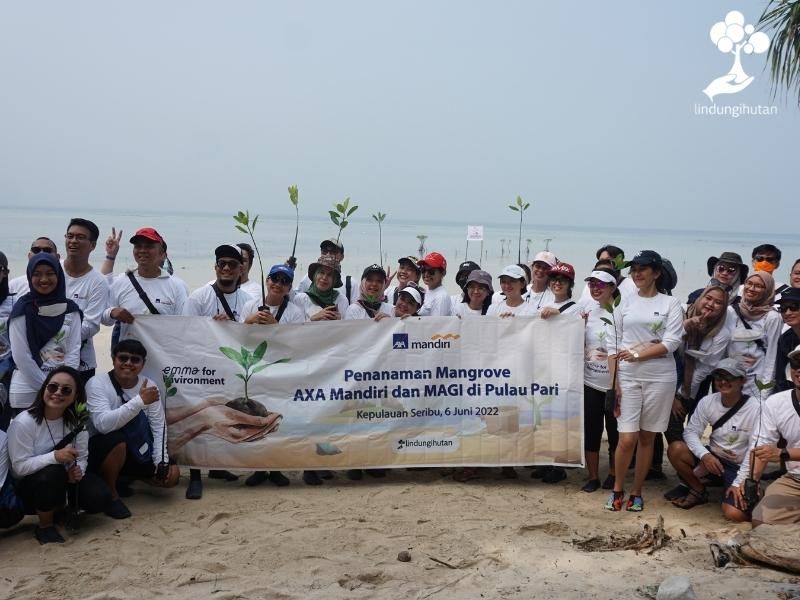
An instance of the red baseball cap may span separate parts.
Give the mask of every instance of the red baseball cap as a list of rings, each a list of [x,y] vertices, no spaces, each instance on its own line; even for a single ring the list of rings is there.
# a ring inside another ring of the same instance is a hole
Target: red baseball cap
[[[426,266],[430,268],[439,269],[446,271],[447,265],[446,258],[445,260],[444,256],[437,252],[431,252],[419,261],[418,264],[421,268]]]
[[[575,278],[575,271],[572,265],[565,263],[561,262],[550,268],[548,273],[548,277],[562,276],[568,278],[574,282]]]
[[[137,238],[143,238],[150,241],[157,242],[161,244],[166,248],[166,244],[164,240],[160,234],[153,228],[149,227],[145,227],[137,230],[134,234],[130,239],[130,243],[135,243]]]

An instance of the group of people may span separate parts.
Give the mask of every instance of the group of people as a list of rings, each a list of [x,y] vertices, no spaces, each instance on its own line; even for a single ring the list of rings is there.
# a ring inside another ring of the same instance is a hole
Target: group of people
[[[578,291],[575,269],[546,250],[537,254],[531,264],[510,264],[496,278],[472,261],[460,263],[455,278],[460,293],[451,296],[443,284],[448,262],[439,252],[400,258],[394,271],[377,264],[366,266],[357,282],[341,273],[345,246],[336,238],[320,243],[320,255],[298,282],[293,261],[271,266],[265,282],[250,277],[255,252],[247,243],[225,244],[215,248],[214,279],[192,292],[171,271],[165,239],[152,227],[141,228],[130,238],[136,269],[113,273],[122,233],[114,230],[105,242],[106,258],[97,270],[88,261],[99,240],[99,228],[89,220],[75,218],[67,225],[63,260],[54,241],[42,236],[32,242],[25,276],[9,279],[7,258],[0,252],[0,506],[0,526],[9,527],[28,514],[38,514],[37,539],[42,543],[63,542],[56,518],[65,511],[103,512],[118,520],[131,516],[122,498],[132,493],[130,482],[138,480],[163,488],[177,485],[180,471],[169,456],[166,427],[177,418],[165,412],[160,387],[142,374],[148,350],[128,333],[138,314],[189,315],[260,325],[336,320],[452,316],[460,318],[569,318],[585,320],[584,419],[587,478],[582,488],[588,494],[602,488],[610,491],[605,507],[612,511],[643,511],[645,480],[660,477],[665,435],[668,458],[682,481],[664,496],[677,506],[687,509],[708,501],[707,485],[723,485],[722,513],[731,520],[775,523],[800,522],[800,264],[793,264],[790,285],[777,285],[772,275],[780,265],[780,251],[769,243],[754,248],[750,267],[734,251],[708,258],[709,285],[690,294],[686,305],[670,294],[678,280],[671,263],[652,250],[643,250],[626,262],[622,249],[611,245],[598,249],[595,265]],[[98,374],[93,339],[102,325],[113,326],[112,371]],[[245,484],[290,485],[290,480],[278,471],[251,473]],[[564,467],[538,467],[531,474],[550,484],[567,477]],[[752,490],[774,462],[778,478],[759,501]],[[203,497],[201,471],[191,468],[186,498]],[[608,439],[609,475],[600,481],[600,451],[604,429]],[[387,476],[384,469],[348,470],[349,479]],[[304,471],[303,482],[319,486],[331,472]],[[453,473],[461,482],[481,475],[478,468],[462,468]],[[234,482],[238,475],[214,469],[207,476]],[[624,491],[626,473],[634,465],[633,485],[627,498]],[[514,468],[504,467],[502,477],[519,477]],[[712,430],[708,446],[701,441],[708,426]]]

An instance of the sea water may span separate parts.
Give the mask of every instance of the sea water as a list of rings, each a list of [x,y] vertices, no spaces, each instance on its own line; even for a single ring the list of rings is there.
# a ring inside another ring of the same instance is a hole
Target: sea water
[[[12,277],[23,274],[31,241],[36,237],[45,236],[54,240],[63,254],[65,229],[71,217],[89,218],[99,226],[102,234],[91,259],[98,267],[105,255],[104,242],[113,227],[125,231],[115,268],[118,273],[135,266],[128,240],[138,227],[154,226],[168,242],[168,252],[176,273],[192,290],[214,278],[214,247],[224,243],[250,242],[249,237],[235,229],[232,213],[180,213],[90,209],[86,210],[3,208],[0,223],[0,248],[9,258]],[[800,255],[800,243],[795,235],[760,232],[723,232],[688,230],[631,229],[614,227],[611,219],[591,228],[537,223],[536,213],[526,213],[519,252],[522,262],[530,263],[535,253],[548,247],[561,260],[572,264],[580,281],[590,272],[598,248],[609,243],[623,248],[629,257],[642,249],[653,249],[672,261],[679,278],[674,294],[682,299],[707,282],[706,260],[724,251],[736,251],[749,264],[752,247],[762,243],[773,243],[783,251],[782,265],[775,275],[778,282],[788,282],[791,265]],[[382,225],[382,241],[379,248],[379,230],[377,222],[367,216],[353,218],[340,237],[345,247],[344,274],[352,275],[356,286],[363,267],[378,262],[395,270],[398,258],[409,255],[419,256],[423,235],[425,252],[436,251],[446,256],[449,271],[444,284],[454,294],[457,290],[454,279],[458,264],[465,260],[473,260],[495,276],[507,265],[518,262],[519,222],[498,213],[487,213],[485,222],[437,222],[424,219],[395,218],[390,211]],[[266,272],[271,265],[284,262],[291,253],[295,232],[295,217],[274,217],[262,211],[255,230],[255,237]],[[309,264],[318,257],[320,240],[337,236],[338,228],[326,218],[301,216],[296,254],[299,274],[304,274]],[[484,241],[466,241],[468,225],[483,225]],[[259,277],[256,263],[250,277]]]

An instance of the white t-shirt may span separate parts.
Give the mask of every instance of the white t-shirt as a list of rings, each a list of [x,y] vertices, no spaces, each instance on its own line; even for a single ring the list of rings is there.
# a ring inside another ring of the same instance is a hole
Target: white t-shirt
[[[758,446],[767,446],[776,447],[780,437],[784,438],[787,442],[786,448],[800,448],[800,417],[794,408],[792,400],[792,389],[771,395],[762,404],[763,410],[761,423],[754,426],[754,432],[751,436],[748,447],[748,451]],[[745,459],[742,463],[733,485],[740,485],[750,474],[750,461]],[[786,463],[787,473],[796,478],[800,478],[800,461],[790,461]]]
[[[153,447],[150,454],[154,464],[169,460],[166,444],[163,448],[164,455],[162,459],[162,446],[165,422],[163,399],[165,396],[159,385],[160,399],[146,406],[138,393],[145,382],[150,388],[155,383],[140,374],[134,387],[122,389],[125,404],[119,397],[107,373],[102,373],[90,379],[87,385],[87,400],[91,421],[91,435],[97,432],[104,434],[119,430],[137,416],[143,410],[148,418],[153,439]]]
[[[457,316],[462,318],[466,318],[477,317],[483,316],[482,309],[471,309],[468,302],[459,302],[453,305],[451,316]],[[487,312],[488,315],[488,309]]]
[[[710,375],[720,361],[725,355],[732,333],[733,324],[737,318],[732,308],[728,306],[725,322],[720,330],[713,336],[704,338],[698,349],[688,350],[685,343],[682,346],[682,355],[689,354],[695,358],[695,368],[689,393],[683,389],[683,382],[681,382],[681,391],[685,397],[695,398],[698,393],[700,384]]]
[[[26,316],[22,315],[11,319],[9,323],[10,339],[13,357],[17,368],[13,373],[9,391],[13,408],[28,408],[28,406],[21,406],[14,402],[14,394],[29,394],[38,392],[45,379],[48,372],[62,365],[78,368],[80,357],[81,336],[80,315],[77,311],[64,315],[64,322],[59,332],[44,345],[40,352],[42,363],[41,368],[33,358],[28,344],[26,332]]]
[[[259,299],[261,298],[262,290],[260,282],[256,279],[250,279],[245,283],[240,285],[239,289],[240,289],[250,296],[252,298]]]
[[[29,411],[23,411],[12,420],[8,430],[8,450],[12,471],[15,477],[20,478],[33,474],[50,465],[58,464],[55,455],[54,447],[71,431],[65,426],[62,418],[51,420],[43,419],[39,425]],[[72,444],[78,451],[77,463],[83,473],[86,473],[88,461],[88,432],[84,429],[76,437]]]
[[[67,297],[75,302],[84,314],[81,327],[81,338],[82,344],[79,370],[88,370],[95,369],[97,365],[93,337],[99,332],[103,313],[108,307],[109,288],[106,277],[93,268],[83,275],[74,279],[65,272],[66,290]]]
[[[183,311],[183,315],[188,316],[207,316],[211,317],[221,314],[228,316],[223,306],[211,285],[205,285],[190,294],[184,305]],[[237,322],[243,322],[245,318],[244,307],[252,298],[238,287],[233,293],[223,294]]]
[[[577,313],[581,311],[581,306],[580,302],[572,299],[568,299],[561,302],[553,302],[547,305],[541,307],[544,308],[549,307],[558,310],[563,314],[570,314]],[[538,312],[541,315],[541,309]],[[566,306],[566,308],[562,308]]]
[[[737,456],[734,462],[741,464],[747,455],[747,451],[751,435],[755,433],[758,426],[759,408],[759,399],[750,397],[745,403],[729,420],[716,430],[712,430],[710,437],[710,448],[720,448]],[[712,393],[701,399],[684,430],[683,437],[691,452],[699,459],[709,453],[702,440],[706,427],[712,425],[730,410],[722,404],[720,393]]]
[[[288,302],[279,322],[279,324],[296,323],[300,323],[306,320],[302,311],[294,302]],[[252,299],[246,303],[243,309],[244,319],[258,312],[258,308],[262,303],[257,299]],[[267,305],[272,315],[277,317],[281,305]]]
[[[356,301],[347,308],[344,318],[345,320],[362,319],[369,319],[374,318],[369,315],[364,307]],[[377,312],[383,313],[390,317],[394,316],[394,310],[392,305],[386,302],[382,302]]]
[[[29,293],[29,287],[27,279],[27,275],[22,275],[9,280],[9,293],[14,295],[18,298],[23,295]]]
[[[169,275],[166,271],[162,270],[159,276],[151,278],[144,278],[134,271],[134,276],[158,312],[164,315],[181,315],[187,296],[185,285],[182,281]],[[126,273],[122,273],[115,276],[109,292],[109,307],[103,313],[102,321],[103,325],[114,325],[115,321],[111,317],[112,310],[117,307],[126,308],[133,316],[151,314],[131,283]],[[129,324],[121,323],[120,332],[120,341],[128,337]]]
[[[748,321],[752,329],[747,329],[739,318],[734,314],[731,336],[727,348],[727,356],[734,359],[746,368],[747,381],[743,391],[748,394],[757,398],[764,397],[770,394],[769,388],[760,393],[755,382],[755,378],[764,383],[773,382],[775,377],[774,370],[778,343],[782,328],[783,321],[779,313],[775,311],[770,311],[757,321]],[[756,340],[761,340],[761,344],[765,347],[766,352],[760,348]]]
[[[528,294],[526,300],[530,305],[531,315],[538,315],[542,308],[551,305],[555,302],[555,297],[552,291],[548,288],[541,292],[534,292],[530,286],[528,288]]]
[[[487,311],[487,316],[498,316],[507,313],[509,313],[516,317],[519,316],[524,316],[531,317],[538,314],[533,308],[531,304],[523,300],[519,305],[513,307],[508,305],[507,301],[504,296],[502,300],[491,305]]]
[[[580,309],[587,314],[585,330],[584,351],[584,384],[592,388],[601,391],[605,391],[611,388],[608,366],[608,338],[614,335],[613,327],[600,320],[604,318],[611,321],[611,314],[601,307],[599,303],[590,297],[588,301],[580,302]]]
[[[423,305],[418,312],[419,316],[450,316],[451,308],[450,298],[445,287],[441,285],[434,289],[426,291]]]
[[[297,305],[300,309],[306,320],[310,320],[311,317],[323,309],[319,305],[315,304],[306,293],[297,293],[292,301]],[[336,297],[336,305],[342,319],[347,312],[348,304],[346,298],[343,293],[338,293]]]
[[[677,382],[676,364],[672,353],[680,346],[683,329],[683,309],[678,298],[659,293],[652,297],[643,297],[638,294],[623,297],[613,316],[616,323],[617,337],[610,336],[608,347],[610,354],[615,354],[619,351],[641,352],[655,343],[661,343],[666,347],[667,353],[660,357],[638,362],[620,361],[619,368],[620,376],[636,381],[665,382]]]

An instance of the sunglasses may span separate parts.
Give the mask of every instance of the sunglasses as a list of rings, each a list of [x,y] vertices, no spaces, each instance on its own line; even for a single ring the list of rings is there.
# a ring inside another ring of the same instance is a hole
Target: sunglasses
[[[221,259],[216,261],[216,267],[221,270],[223,270],[226,268],[232,270],[242,264],[234,259]]]
[[[768,255],[756,255],[754,258],[756,262],[766,262],[775,263],[777,262],[777,258],[776,256]]]
[[[551,283],[563,284],[564,285],[568,284],[571,281],[567,278],[563,277],[558,276],[560,277],[551,277],[550,280]]]
[[[273,282],[277,284],[285,286],[287,285],[291,285],[292,281],[288,278],[284,276],[273,276],[269,278]]]
[[[422,274],[433,275],[437,273],[438,271],[438,269],[423,268],[422,270]]]
[[[71,385],[66,384],[62,385],[55,383],[48,383],[45,388],[49,394],[54,394],[60,391],[61,394],[65,396],[69,396],[73,393],[74,389]]]
[[[796,312],[800,311],[800,303],[792,302],[787,302],[783,303],[780,303],[778,309],[782,314],[789,311]]]
[[[603,281],[595,280],[590,280],[587,285],[591,288],[604,289],[610,285],[609,283]]]
[[[137,365],[142,363],[143,359],[141,356],[123,353],[118,353],[114,358],[121,363],[129,363],[133,365]]]
[[[734,377],[734,376],[724,372],[713,373],[713,379],[716,381],[721,381],[730,382],[738,378]]]
[[[52,248],[48,247],[38,247],[32,246],[29,251],[33,254],[37,254],[41,252],[48,253],[46,254],[51,254],[54,252]]]
[[[738,267],[734,266],[722,265],[720,264],[716,266],[716,271],[720,273],[732,274],[736,273],[739,269]]]

